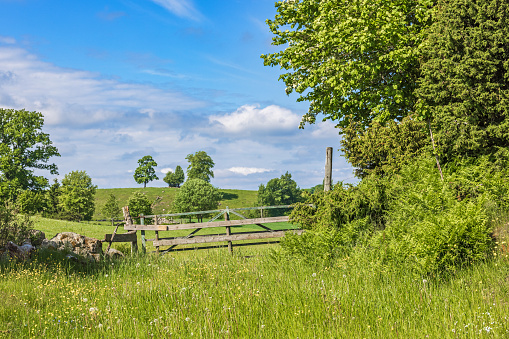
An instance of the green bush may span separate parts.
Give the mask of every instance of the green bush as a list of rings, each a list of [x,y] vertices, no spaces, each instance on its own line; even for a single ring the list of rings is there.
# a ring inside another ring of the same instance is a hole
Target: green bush
[[[380,265],[409,265],[420,274],[451,271],[462,265],[468,264],[489,257],[494,247],[493,234],[494,222],[500,214],[507,214],[508,209],[507,196],[509,189],[505,167],[497,167],[484,158],[447,164],[444,168],[445,183],[440,180],[434,159],[422,157],[405,166],[394,176],[381,178],[371,175],[365,178],[357,186],[336,184],[331,192],[308,195],[306,203],[298,204],[291,215],[291,220],[299,224],[308,231],[301,236],[289,235],[282,242],[282,252],[287,255],[302,257],[308,260],[324,259],[328,260],[361,251]],[[315,208],[307,206],[308,202],[314,204]]]
[[[0,247],[5,246],[10,241],[19,245],[30,236],[30,231],[33,226],[33,221],[27,215],[19,214],[16,208],[10,203],[3,204],[0,204]]]
[[[148,199],[143,193],[139,192],[134,192],[131,196],[128,201],[129,212],[131,216],[135,222],[139,222],[139,218],[136,218],[140,215],[152,215],[152,208],[151,203]],[[150,220],[145,219],[145,224],[149,224]]]

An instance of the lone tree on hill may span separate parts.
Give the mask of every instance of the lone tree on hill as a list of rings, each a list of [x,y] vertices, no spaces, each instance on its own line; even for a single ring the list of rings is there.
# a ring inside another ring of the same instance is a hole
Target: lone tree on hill
[[[138,160],[139,167],[135,170],[134,177],[135,181],[139,184],[143,183],[145,189],[147,183],[151,181],[159,179],[155,173],[155,168],[157,164],[150,155],[148,155]]]
[[[49,170],[51,174],[58,174],[56,165],[48,162],[51,157],[56,156],[60,156],[56,147],[53,146],[48,134],[42,132],[44,121],[42,113],[22,110],[6,109],[0,108],[0,198],[15,200],[21,191],[26,190],[39,191],[48,186],[48,180],[41,176],[34,175],[34,169],[41,170]]]
[[[215,164],[209,155],[204,151],[199,151],[194,154],[187,154],[186,159],[190,164],[187,169],[187,179],[201,179],[207,182],[210,182],[210,178],[215,176],[212,170]]]
[[[168,187],[180,187],[180,186],[184,181],[185,177],[184,172],[180,166],[175,167],[175,172],[168,171],[165,176],[163,180],[164,181],[170,186]]]

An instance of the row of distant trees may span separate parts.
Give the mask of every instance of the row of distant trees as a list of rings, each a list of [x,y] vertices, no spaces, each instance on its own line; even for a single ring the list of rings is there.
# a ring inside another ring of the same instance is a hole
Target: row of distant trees
[[[214,176],[212,169],[215,164],[210,156],[204,151],[199,151],[193,154],[188,154],[185,159],[190,163],[187,169],[187,175],[188,179],[200,179],[209,182]],[[151,155],[147,155],[138,160],[138,166],[134,173],[134,179],[139,184],[143,184],[146,188],[147,183],[154,180],[159,180],[156,174],[155,168],[158,165]],[[184,172],[180,166],[176,166],[175,171],[168,171],[163,179],[163,181],[167,183],[169,187],[179,187],[185,180]]]

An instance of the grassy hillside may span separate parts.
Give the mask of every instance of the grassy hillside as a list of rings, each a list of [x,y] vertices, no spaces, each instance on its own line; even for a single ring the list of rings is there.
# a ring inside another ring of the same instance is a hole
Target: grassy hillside
[[[110,194],[114,194],[119,201],[121,206],[126,206],[129,198],[134,192],[141,192],[145,193],[148,199],[154,203],[154,213],[159,214],[171,213],[171,206],[174,200],[175,196],[179,189],[178,188],[158,187],[149,187],[145,188],[125,188],[103,189],[98,189],[96,192],[96,209],[93,217],[94,221],[105,218],[101,214],[101,210]],[[254,207],[257,199],[257,191],[226,189],[219,190],[223,193],[223,198],[221,201],[221,207],[227,206],[231,208],[246,207]]]

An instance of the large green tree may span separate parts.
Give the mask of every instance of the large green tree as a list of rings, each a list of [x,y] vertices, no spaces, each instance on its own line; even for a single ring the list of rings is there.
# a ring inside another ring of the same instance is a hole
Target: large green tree
[[[399,120],[413,112],[415,101],[414,93],[419,75],[419,45],[423,38],[423,28],[428,26],[431,1],[423,0],[401,0],[396,2],[381,0],[293,0],[276,2],[277,13],[274,20],[266,20],[273,34],[273,45],[284,46],[283,51],[262,55],[265,65],[279,67],[287,72],[279,77],[286,85],[286,93],[300,92],[299,101],[309,101],[309,112],[303,116],[301,127],[306,123],[314,123],[319,114],[334,121],[342,128],[354,123],[367,128],[373,120],[383,123],[390,120]]]
[[[182,186],[175,197],[173,204],[173,210],[176,212],[193,212],[211,210],[216,209],[222,196],[221,192],[207,181],[200,179],[188,179]]]
[[[207,182],[210,182],[210,179],[214,177],[212,169],[215,165],[211,157],[204,151],[198,151],[193,154],[188,154],[185,159],[188,160],[189,164],[187,171],[187,176],[188,180],[193,179],[201,179]]]
[[[113,227],[114,225],[114,219],[119,217],[121,213],[121,209],[119,205],[119,201],[113,193],[110,193],[108,200],[106,202],[102,208],[101,212],[106,218],[111,220],[112,224]]]
[[[419,113],[431,122],[437,142],[440,155],[444,161],[449,161],[457,157],[477,157],[484,154],[492,155],[494,161],[509,156],[509,7],[508,1],[490,0],[440,0],[434,9],[434,22],[430,27],[426,39],[422,45],[422,77],[416,92],[419,98]]]
[[[48,170],[52,174],[57,174],[57,167],[54,163],[49,163],[49,159],[54,156],[60,156],[57,149],[52,143],[48,134],[42,132],[42,128],[44,123],[43,115],[38,112],[31,112],[24,110],[4,109],[0,108],[0,197],[15,200],[20,191],[27,190],[33,190],[38,191],[48,186],[48,182],[46,178],[35,174],[33,170]]]
[[[138,166],[135,171],[134,176],[135,181],[139,184],[143,183],[145,189],[147,183],[151,181],[159,179],[155,173],[154,167],[158,166],[151,155],[147,155],[138,160]]]
[[[84,171],[73,171],[65,175],[61,182],[59,200],[59,205],[64,216],[68,219],[77,221],[86,220],[91,220],[95,210],[95,194],[97,186],[93,185],[91,177]]]
[[[143,215],[152,215],[152,205],[144,193],[138,192],[134,192],[131,196],[128,201],[129,212],[132,217],[138,222],[140,222],[138,216]],[[146,220],[145,224],[150,223],[150,220],[144,219]]]

